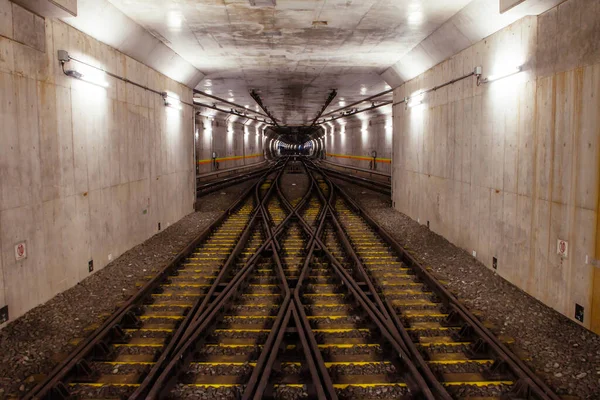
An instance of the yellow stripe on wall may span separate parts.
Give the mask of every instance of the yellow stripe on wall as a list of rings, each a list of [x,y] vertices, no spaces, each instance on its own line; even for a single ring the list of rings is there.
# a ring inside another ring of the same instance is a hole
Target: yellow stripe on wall
[[[235,156],[216,158],[216,162],[230,161],[260,157],[264,155],[260,152],[259,154],[255,154],[243,156]],[[207,164],[211,163],[213,160],[212,158],[210,159],[199,160],[198,163],[200,165]]]
[[[373,159],[372,157],[347,155],[335,154],[327,153],[326,155],[329,157],[352,159],[366,161],[372,161]],[[382,163],[391,164],[391,159],[385,158],[376,158],[376,162]]]

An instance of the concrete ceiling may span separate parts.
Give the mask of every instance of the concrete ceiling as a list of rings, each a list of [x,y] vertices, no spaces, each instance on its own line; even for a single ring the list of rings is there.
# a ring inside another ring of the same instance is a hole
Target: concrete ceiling
[[[119,9],[206,75],[199,88],[242,105],[257,107],[248,93],[252,88],[258,90],[264,102],[276,118],[284,124],[299,125],[312,121],[324,103],[330,90],[338,89],[338,97],[327,111],[376,93],[385,90],[387,85],[380,75],[397,62],[472,0],[170,0],[109,0]]]

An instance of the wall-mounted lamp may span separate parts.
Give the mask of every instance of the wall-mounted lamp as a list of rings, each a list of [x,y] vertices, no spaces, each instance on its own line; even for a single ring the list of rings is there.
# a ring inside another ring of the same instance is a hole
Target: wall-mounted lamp
[[[58,58],[63,70],[64,74],[70,77],[90,83],[99,86],[107,88],[109,85],[106,79],[106,75],[105,71],[99,68],[86,63],[75,59],[70,56],[67,51],[63,50],[58,50]],[[80,63],[84,65],[89,68],[89,72],[85,73],[71,69],[66,69],[65,64],[71,61],[75,61]]]
[[[507,69],[496,74],[491,75],[481,81],[483,83],[488,83],[515,75],[521,72],[522,72],[523,68],[522,66],[517,66],[519,67],[515,67]]]
[[[182,109],[181,100],[178,98],[168,94],[168,92],[163,92],[162,95],[164,102],[165,107],[170,107],[175,109],[180,110]]]
[[[408,108],[412,108],[423,104],[425,97],[426,93],[423,91],[418,91],[409,98],[405,98],[406,107]]]

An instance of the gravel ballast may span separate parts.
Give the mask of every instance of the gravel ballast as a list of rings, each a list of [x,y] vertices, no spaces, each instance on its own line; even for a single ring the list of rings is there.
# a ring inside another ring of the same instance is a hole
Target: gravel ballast
[[[210,194],[200,199],[200,210],[189,215],[146,241],[123,254],[104,268],[70,289],[56,296],[46,303],[35,308],[16,320],[10,322],[4,329],[0,330],[0,398],[20,397],[34,386],[40,375],[49,373],[56,364],[76,346],[69,343],[72,339],[88,336],[92,331],[84,331],[89,325],[100,323],[121,303],[137,292],[136,282],[145,281],[147,275],[152,275],[166,265],[171,259],[208,226],[248,188],[256,181],[252,180]]]
[[[411,249],[418,260],[424,265],[430,266],[437,277],[447,282],[447,286],[469,309],[479,311],[482,319],[494,324],[493,332],[498,335],[507,335],[516,339],[516,343],[512,347],[518,354],[527,354],[525,362],[559,395],[573,395],[583,399],[600,400],[600,337],[573,322],[561,314],[543,304],[496,274],[466,252],[407,216],[392,209],[389,197],[344,181],[333,179],[403,246]]]

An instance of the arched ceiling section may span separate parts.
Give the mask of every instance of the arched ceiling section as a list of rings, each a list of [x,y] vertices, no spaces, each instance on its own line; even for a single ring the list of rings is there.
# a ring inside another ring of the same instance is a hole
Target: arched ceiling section
[[[197,68],[171,48],[161,39],[156,37],[118,9],[107,0],[77,0],[77,16],[70,16],[61,18],[63,21],[98,40],[111,46],[134,59],[191,88],[196,87],[204,76]]]
[[[340,102],[351,102],[386,89],[386,83],[380,75],[471,1],[469,0],[245,0],[110,0],[114,5],[165,42],[169,46],[206,75],[200,87],[224,98],[234,99],[236,103],[255,107],[248,91],[257,88],[264,102],[283,125],[303,125],[311,122],[324,103],[331,89],[338,89],[339,93],[333,108]]]
[[[79,0],[79,15],[75,18],[64,18],[66,22],[178,81],[258,111],[248,91],[256,89],[265,104],[282,125],[296,126],[310,124],[322,107],[332,89],[338,89],[337,99],[325,110],[325,115],[341,106],[396,86],[428,69],[466,47],[526,15],[540,14],[563,0],[502,0],[518,4],[503,15],[499,11],[500,0],[172,0]]]

